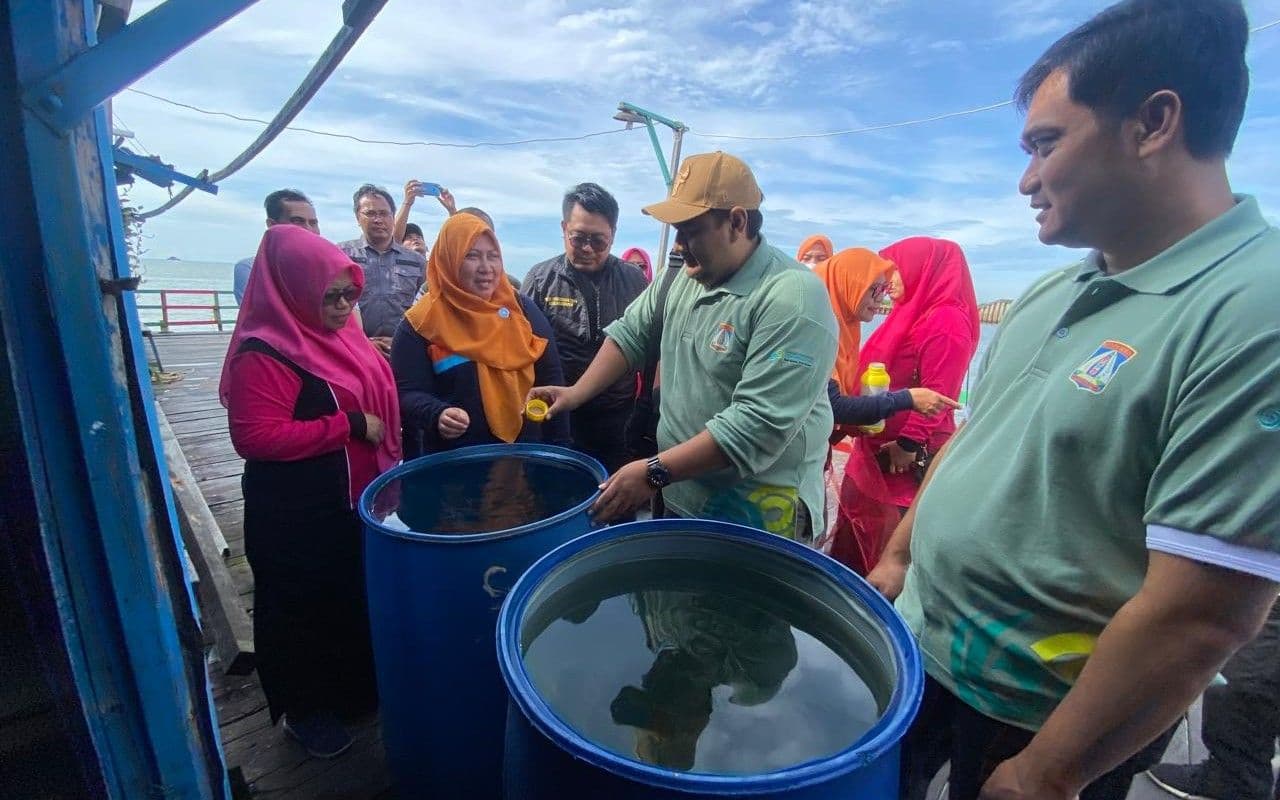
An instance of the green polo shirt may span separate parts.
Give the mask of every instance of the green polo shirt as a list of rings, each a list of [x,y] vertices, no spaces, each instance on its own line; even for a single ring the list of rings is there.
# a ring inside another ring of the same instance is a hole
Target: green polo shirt
[[[929,674],[981,714],[1036,731],[1071,687],[1103,629],[1144,580],[1150,549],[1280,580],[1280,327],[1280,232],[1266,224],[1253,199],[1240,197],[1235,208],[1145,264],[1112,277],[1102,274],[1097,256],[1041,279],[1011,310],[988,354],[970,415],[919,501],[911,546],[912,564],[897,606],[919,638]]]
[[[826,390],[837,350],[837,327],[825,288],[816,276],[761,238],[758,248],[737,273],[719,287],[707,288],[681,273],[674,278],[667,295],[660,347],[661,402],[657,444],[664,450],[708,430],[732,467],[668,486],[662,494],[673,514],[730,521],[790,536],[795,533],[799,503],[804,503],[811,521],[823,520],[824,494],[822,472],[833,421]],[[605,333],[616,342],[634,369],[641,368],[651,332],[660,280],[656,280]]]

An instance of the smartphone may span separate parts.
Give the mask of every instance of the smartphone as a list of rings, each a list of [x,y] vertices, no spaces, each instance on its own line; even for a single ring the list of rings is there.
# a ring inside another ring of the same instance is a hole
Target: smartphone
[[[439,184],[428,182],[420,182],[419,188],[417,190],[416,194],[419,196],[440,196],[442,188]]]

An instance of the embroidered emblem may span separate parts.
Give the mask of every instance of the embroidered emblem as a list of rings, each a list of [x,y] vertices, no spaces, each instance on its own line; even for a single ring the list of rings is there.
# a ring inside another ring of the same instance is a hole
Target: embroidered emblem
[[[734,332],[734,328],[730,323],[720,322],[710,342],[710,347],[713,351],[721,353],[727,352],[731,343]]]
[[[508,308],[503,307],[498,310],[498,316],[503,319],[506,319],[510,317],[511,313]]]
[[[1262,411],[1257,415],[1260,426],[1265,430],[1271,432],[1280,431],[1280,407],[1273,407]]]
[[[1137,354],[1137,350],[1126,344],[1112,340],[1105,340],[1098,349],[1071,374],[1069,380],[1079,388],[1093,394],[1101,394],[1119,370]]]
[[[780,361],[807,367],[813,367],[815,363],[813,358],[805,354],[783,349],[779,349],[772,352],[768,357],[769,362],[776,362]]]
[[[548,306],[555,307],[572,308],[577,305],[577,300],[571,297],[551,296],[546,296],[545,301]]]
[[[671,191],[671,195],[674,196],[680,189],[690,176],[691,170],[687,163],[681,167]]]

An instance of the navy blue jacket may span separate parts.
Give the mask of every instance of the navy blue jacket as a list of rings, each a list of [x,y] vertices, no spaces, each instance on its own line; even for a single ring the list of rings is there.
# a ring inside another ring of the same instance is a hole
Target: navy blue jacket
[[[913,403],[909,390],[904,389],[882,395],[850,396],[842,394],[835,380],[829,380],[828,393],[833,412],[834,420],[837,425],[872,425],[899,412],[912,409]]]
[[[428,351],[429,343],[402,319],[395,333],[392,344],[391,363],[397,384],[402,421],[404,460],[425,454],[469,446],[501,442],[489,429],[483,405],[475,363],[469,360],[452,359],[441,366],[442,371],[437,373]],[[547,348],[535,365],[535,385],[564,385],[563,373],[552,329],[543,313],[527,297],[517,294],[521,306],[531,325],[533,333],[548,340]],[[525,422],[517,442],[539,442],[570,447],[568,416],[563,414],[544,423]],[[449,407],[463,408],[470,417],[470,427],[458,439],[447,440],[440,436],[437,424],[440,414]]]

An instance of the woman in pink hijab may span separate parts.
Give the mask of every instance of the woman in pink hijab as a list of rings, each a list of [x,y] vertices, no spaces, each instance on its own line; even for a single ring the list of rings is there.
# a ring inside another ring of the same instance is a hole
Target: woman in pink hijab
[[[647,282],[652,282],[653,278],[653,271],[651,259],[649,255],[644,249],[637,247],[633,247],[626,250],[621,256],[621,260],[632,264],[641,270],[645,277]]]
[[[335,246],[300,226],[280,225],[267,228],[255,260],[222,373],[219,398],[227,409],[232,443],[245,462],[243,479],[245,550],[255,578],[254,632],[259,674],[273,722],[284,716],[284,727],[312,756],[333,758],[352,744],[338,716],[363,714],[376,706],[363,572],[361,527],[355,508],[360,493],[377,475],[400,461],[398,398],[390,368],[363,334],[353,312],[364,284],[363,270]]]
[[[960,247],[952,241],[914,236],[880,251],[880,255],[897,266],[894,310],[862,346],[857,371],[860,376],[873,361],[885,364],[891,380],[890,391],[923,387],[947,397],[957,397],[978,344],[979,318],[976,297],[966,259]],[[864,577],[873,569],[903,510],[911,504],[919,487],[924,463],[943,446],[956,429],[950,409],[934,417],[914,412],[891,416],[880,433],[854,437],[854,449],[846,466],[834,539],[847,539],[857,542],[855,557],[841,560]]]

